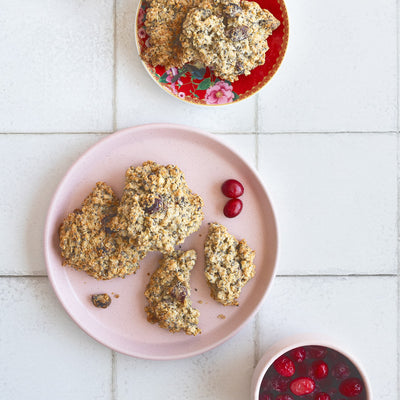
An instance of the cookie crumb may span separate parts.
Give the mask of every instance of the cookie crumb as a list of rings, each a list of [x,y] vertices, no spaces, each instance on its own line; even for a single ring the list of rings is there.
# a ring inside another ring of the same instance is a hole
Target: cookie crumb
[[[91,298],[92,302],[95,307],[102,308],[106,308],[111,304],[111,300],[110,296],[106,293],[101,293],[103,294],[92,295]]]
[[[114,294],[114,298],[118,298],[121,296],[118,294]]]
[[[201,304],[204,302],[202,300],[198,300],[198,303]]]
[[[220,314],[216,317],[219,319],[223,320],[227,317],[223,314]]]

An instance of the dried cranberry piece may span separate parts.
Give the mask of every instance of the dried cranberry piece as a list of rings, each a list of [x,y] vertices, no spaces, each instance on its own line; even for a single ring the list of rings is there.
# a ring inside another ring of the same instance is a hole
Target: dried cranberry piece
[[[290,377],[294,375],[295,371],[295,367],[293,361],[286,356],[282,355],[274,361],[273,365],[276,371],[281,375],[286,377]]]
[[[248,33],[249,29],[247,26],[243,25],[242,26],[232,27],[226,30],[225,35],[230,39],[235,42],[244,40],[248,37]]]
[[[328,365],[322,360],[317,360],[312,363],[312,367],[313,375],[318,379],[322,379],[327,377],[329,372]]]
[[[339,390],[342,395],[349,397],[355,397],[359,395],[362,391],[363,390],[363,386],[361,380],[357,378],[348,378],[341,382],[341,383],[339,387]]]
[[[223,210],[224,214],[227,218],[233,218],[240,214],[242,210],[243,206],[243,204],[241,200],[235,198],[228,201],[225,205]]]
[[[148,207],[145,207],[144,209],[145,213],[149,214],[153,214],[157,212],[161,209],[162,209],[164,205],[161,197],[155,197],[153,204]]]
[[[177,300],[182,303],[184,302],[188,294],[187,288],[184,286],[180,284],[178,284],[172,288],[170,294],[171,292],[171,296],[175,298]]]
[[[313,392],[315,388],[315,383],[311,378],[307,377],[302,377],[293,380],[290,385],[290,389],[292,393],[298,396],[300,396],[308,394]]]

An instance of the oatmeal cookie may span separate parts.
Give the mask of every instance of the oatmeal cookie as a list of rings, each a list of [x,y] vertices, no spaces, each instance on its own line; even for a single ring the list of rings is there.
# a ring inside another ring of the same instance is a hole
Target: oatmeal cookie
[[[184,64],[182,47],[179,41],[179,37],[182,31],[182,24],[189,9],[195,6],[199,0],[150,0],[146,13],[145,27],[146,31],[149,36],[149,46],[143,50],[141,56],[145,61],[154,66],[161,65],[168,69],[172,67],[180,67]]]
[[[193,249],[185,252],[179,252],[169,255],[164,255],[157,270],[152,275],[145,291],[145,295],[149,303],[145,308],[148,321],[152,323],[158,323],[160,327],[168,329],[171,332],[177,332],[183,330],[186,334],[195,335],[202,333],[198,326],[199,315],[199,311],[192,307],[190,297],[191,292],[189,283],[190,277],[190,273],[196,261],[196,253]]]
[[[183,24],[180,42],[184,51],[183,60],[187,62],[199,61],[213,70],[215,75],[232,82],[238,79],[239,74],[249,75],[252,69],[265,63],[265,58],[268,47],[267,39],[280,23],[268,10],[262,9],[255,1],[233,0],[203,0],[198,6],[191,9],[188,13]]]
[[[148,161],[137,167],[130,167],[126,173],[126,180],[123,194],[117,214],[111,222],[112,229],[120,232],[121,235],[135,241],[138,248],[150,250],[156,250],[166,253],[174,251],[174,246],[183,243],[184,239],[192,233],[198,230],[204,217],[202,210],[204,204],[201,197],[191,192],[185,180],[183,172],[177,167],[173,165],[160,165],[152,161]]]
[[[145,256],[145,252],[139,251],[128,241],[109,229],[110,219],[116,214],[119,201],[110,187],[103,182],[98,182],[95,188],[84,201],[81,209],[77,209],[65,218],[59,229],[59,243],[63,259],[63,265],[69,265],[78,270],[82,270],[97,279],[105,280],[117,277],[124,277],[135,272],[139,266],[138,261]]]
[[[205,243],[205,274],[207,282],[211,290],[211,296],[217,301],[224,305],[238,305],[238,299],[243,287],[255,274],[255,266],[253,262],[256,253],[249,247],[244,239],[239,241],[227,231],[225,226],[215,223],[210,225],[208,234]]]

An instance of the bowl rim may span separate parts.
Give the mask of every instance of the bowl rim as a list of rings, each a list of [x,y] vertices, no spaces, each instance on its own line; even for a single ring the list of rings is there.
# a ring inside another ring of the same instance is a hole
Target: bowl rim
[[[259,400],[259,392],[262,380],[265,374],[275,360],[282,355],[289,351],[298,347],[307,346],[321,346],[329,348],[340,353],[352,362],[358,371],[363,381],[366,394],[366,400],[373,400],[372,391],[370,382],[364,368],[361,363],[352,353],[348,351],[346,345],[343,345],[339,340],[324,336],[325,337],[318,336],[314,334],[300,334],[287,337],[276,342],[267,349],[258,362],[254,370],[251,382],[251,400]]]

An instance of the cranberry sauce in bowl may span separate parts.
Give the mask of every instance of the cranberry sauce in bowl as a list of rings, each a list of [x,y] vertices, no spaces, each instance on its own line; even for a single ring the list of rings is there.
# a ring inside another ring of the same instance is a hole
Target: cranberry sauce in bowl
[[[253,400],[372,400],[370,387],[365,376],[357,362],[341,350],[319,344],[313,345],[307,343],[297,343],[295,347],[285,347],[283,351],[275,352],[273,356],[270,350],[260,361],[253,378],[252,390]]]

